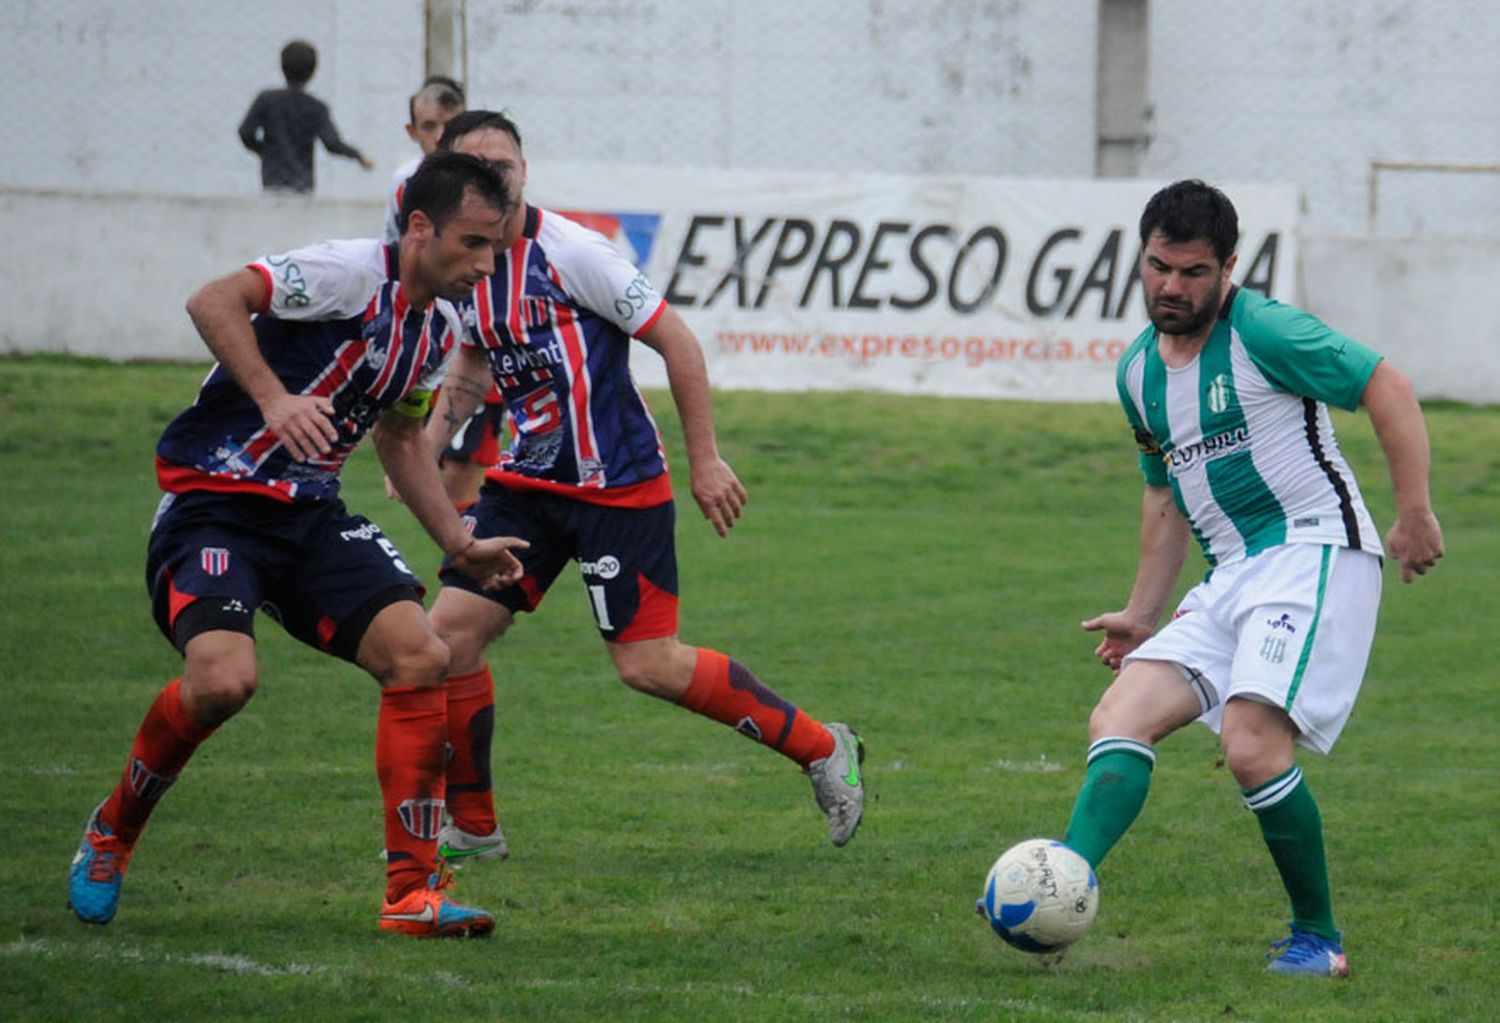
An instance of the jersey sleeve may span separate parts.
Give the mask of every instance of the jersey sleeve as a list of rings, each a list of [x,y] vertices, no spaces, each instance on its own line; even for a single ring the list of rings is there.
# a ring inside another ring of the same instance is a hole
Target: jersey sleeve
[[[249,265],[266,277],[270,285],[270,299],[266,312],[281,319],[307,321],[337,319],[360,315],[385,277],[384,259],[380,243],[372,240],[329,241],[279,254],[265,256]]]
[[[1139,406],[1132,394],[1130,381],[1133,373],[1139,374],[1144,354],[1142,349],[1143,341],[1139,339],[1122,357],[1117,366],[1116,379],[1118,397],[1139,451],[1139,466],[1147,485],[1158,487],[1169,486],[1169,480],[1161,446],[1157,438],[1152,434]]]
[[[665,302],[646,276],[602,234],[573,224],[558,251],[550,254],[567,290],[587,308],[611,322],[630,336],[638,336],[652,325],[665,307]]]
[[[1269,300],[1254,304],[1235,325],[1251,359],[1276,387],[1350,411],[1358,408],[1365,387],[1381,357],[1368,347],[1332,329],[1316,317],[1301,310]]]
[[[445,379],[458,348],[458,339],[462,337],[463,326],[459,314],[451,302],[442,298],[436,299],[437,315],[443,318],[447,325],[441,336],[444,354],[440,362],[422,376],[400,401],[393,406],[394,412],[409,418],[424,419],[431,413],[437,390]]]

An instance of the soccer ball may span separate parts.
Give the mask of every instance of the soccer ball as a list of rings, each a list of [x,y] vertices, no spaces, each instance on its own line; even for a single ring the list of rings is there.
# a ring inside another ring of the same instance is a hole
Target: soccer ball
[[[997,935],[1013,947],[1032,953],[1058,952],[1083,937],[1097,912],[1099,892],[1097,881],[1089,862],[1067,845],[1050,839],[1024,840],[1003,853],[989,871],[979,909]]]

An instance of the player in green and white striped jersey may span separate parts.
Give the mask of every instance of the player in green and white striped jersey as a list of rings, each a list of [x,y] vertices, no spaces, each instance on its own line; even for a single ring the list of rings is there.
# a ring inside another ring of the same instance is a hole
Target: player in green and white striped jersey
[[[1106,634],[1095,655],[1119,673],[1091,715],[1087,773],[1065,839],[1096,867],[1129,827],[1144,804],[1158,740],[1197,719],[1220,731],[1226,761],[1254,813],[1292,905],[1291,936],[1272,945],[1271,971],[1340,977],[1349,971],[1332,911],[1319,810],[1294,758],[1297,745],[1328,753],[1353,708],[1373,640],[1384,551],[1352,473],[1335,441],[1327,406],[1367,410],[1388,462],[1396,495],[1397,516],[1384,548],[1400,564],[1403,582],[1428,571],[1443,554],[1442,533],[1428,498],[1429,453],[1425,424],[1409,380],[1373,352],[1305,313],[1231,285],[1238,216],[1226,195],[1198,181],[1181,181],[1156,193],[1141,216],[1141,278],[1151,324],[1122,356],[1117,374],[1120,398],[1137,440],[1145,482],[1139,567],[1126,608],[1085,621],[1082,627]],[[1198,540],[1211,569],[1205,580],[1188,592],[1165,628],[1155,630],[1184,562],[1191,537]]]

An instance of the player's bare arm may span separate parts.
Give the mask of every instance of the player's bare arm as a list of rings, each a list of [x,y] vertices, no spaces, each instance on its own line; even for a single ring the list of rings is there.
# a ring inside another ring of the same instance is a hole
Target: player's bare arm
[[[290,394],[261,354],[250,320],[253,315],[265,311],[267,298],[265,280],[254,270],[243,268],[203,286],[188,300],[187,311],[206,346],[259,408],[269,429],[279,438],[293,456],[303,462],[327,453],[339,435],[330,418],[335,408],[327,397]]]
[[[481,350],[460,345],[437,397],[426,428],[427,438],[434,458],[438,458],[459,430],[482,406],[492,386],[492,373],[486,356]]]
[[[494,589],[516,582],[523,573],[522,567],[511,551],[529,546],[526,541],[512,537],[499,537],[477,540],[469,534],[446,494],[436,462],[425,439],[421,420],[392,410],[382,415],[371,432],[377,453],[389,479],[417,520],[461,572],[479,581],[488,589]]]
[[[720,536],[726,536],[748,501],[748,494],[732,469],[719,455],[713,417],[711,392],[705,363],[698,340],[678,314],[669,307],[639,339],[659,353],[665,361],[671,390],[682,424],[689,463],[690,485],[694,499]]]
[[[1147,640],[1153,633],[1181,572],[1191,539],[1190,527],[1174,503],[1170,488],[1148,486],[1143,494],[1138,569],[1127,605],[1123,610],[1100,615],[1081,623],[1086,631],[1103,631],[1105,636],[1094,653],[1106,665],[1118,672],[1123,658]]]
[[[1362,398],[1388,463],[1396,499],[1396,520],[1386,536],[1386,547],[1401,567],[1402,581],[1410,583],[1415,575],[1425,574],[1444,554],[1441,526],[1432,508],[1429,489],[1430,451],[1424,417],[1409,378],[1382,359],[1368,381]]]

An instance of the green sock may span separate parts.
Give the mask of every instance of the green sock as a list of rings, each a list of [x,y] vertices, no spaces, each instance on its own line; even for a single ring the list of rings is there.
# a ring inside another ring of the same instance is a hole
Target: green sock
[[[1320,813],[1317,804],[1298,767],[1293,767],[1284,774],[1244,794],[1246,806],[1256,813],[1261,832],[1289,897],[1293,914],[1292,926],[1339,943],[1341,936],[1334,922]]]
[[[1068,826],[1065,843],[1079,853],[1095,868],[1131,825],[1141,810],[1148,792],[1155,756],[1150,746],[1132,739],[1107,736],[1090,745],[1085,780],[1079,792]]]

